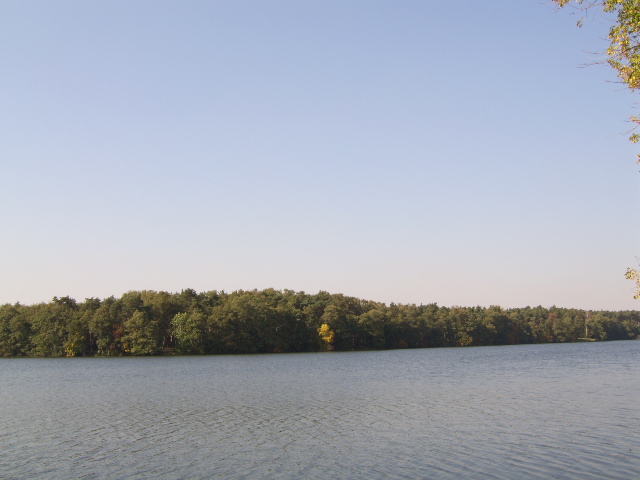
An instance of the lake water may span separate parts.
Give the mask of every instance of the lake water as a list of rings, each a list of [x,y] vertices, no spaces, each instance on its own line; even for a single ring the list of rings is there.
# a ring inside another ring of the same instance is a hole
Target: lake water
[[[0,478],[95,479],[206,479],[210,478],[347,479],[488,478],[628,479],[640,477],[640,341],[339,353],[188,357],[33,359],[0,359]]]

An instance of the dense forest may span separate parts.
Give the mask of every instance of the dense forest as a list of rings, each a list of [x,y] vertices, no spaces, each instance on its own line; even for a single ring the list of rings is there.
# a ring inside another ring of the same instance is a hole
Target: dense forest
[[[213,291],[201,293],[188,289],[176,294],[153,291],[131,291],[118,298],[111,297],[104,299],[89,298],[82,302],[66,297],[35,305],[7,304],[0,306],[0,356],[45,356],[195,354],[220,354],[362,350],[564,342],[634,339],[640,337],[640,311],[617,312],[535,307],[504,309],[500,307],[440,307],[436,305],[392,305],[324,292],[315,294],[269,289],[228,293]]]

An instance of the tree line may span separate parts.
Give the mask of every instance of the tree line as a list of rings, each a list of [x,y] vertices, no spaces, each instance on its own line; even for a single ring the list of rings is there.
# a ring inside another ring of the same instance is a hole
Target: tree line
[[[506,309],[499,307],[441,307],[435,304],[421,305],[386,304],[322,291],[316,294],[273,289],[231,292],[213,291],[199,293],[188,288],[178,293],[147,291],[131,291],[118,298],[112,296],[106,299],[88,298],[82,303],[68,297],[54,298],[51,302],[32,305],[7,304],[0,306],[0,356],[16,356],[155,355],[171,353],[188,354],[225,354],[365,350],[409,348],[499,345],[597,340],[615,340],[634,339],[640,337],[640,311],[589,311],[574,309],[533,307]]]

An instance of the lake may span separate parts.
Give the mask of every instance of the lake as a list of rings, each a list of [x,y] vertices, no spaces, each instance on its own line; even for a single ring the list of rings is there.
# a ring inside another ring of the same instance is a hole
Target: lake
[[[0,359],[0,478],[95,479],[206,479],[210,478],[349,479],[487,478],[630,479],[640,475],[640,341],[358,352],[226,356],[27,359]]]

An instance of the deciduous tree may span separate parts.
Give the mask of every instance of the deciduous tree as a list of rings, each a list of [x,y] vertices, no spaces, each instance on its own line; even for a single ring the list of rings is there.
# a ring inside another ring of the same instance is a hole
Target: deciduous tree
[[[561,8],[571,4],[578,6],[585,13],[594,8],[602,10],[612,21],[608,36],[610,44],[606,51],[608,64],[615,69],[621,81],[633,92],[640,88],[640,1],[636,0],[553,0],[553,2]],[[625,278],[635,281],[637,286],[634,298],[640,298],[640,271],[628,267]],[[629,140],[634,143],[640,142],[640,134],[634,131],[640,124],[640,116],[631,116],[630,120],[634,125],[630,132]],[[582,26],[582,19],[578,21],[578,26]],[[637,155],[638,163],[640,163],[640,154]]]
[[[552,0],[555,4],[562,8],[569,4],[577,5],[584,13],[594,8],[602,10],[607,17],[611,19],[612,24],[609,30],[609,46],[606,51],[608,65],[615,69],[621,81],[633,92],[640,87],[640,2],[636,0]],[[634,144],[640,140],[640,134],[634,132],[629,138]],[[636,126],[640,125],[640,117],[630,116],[631,120]],[[582,19],[578,21],[578,26],[582,26]],[[640,153],[637,159],[640,163]]]

